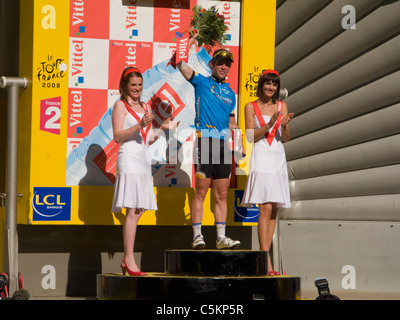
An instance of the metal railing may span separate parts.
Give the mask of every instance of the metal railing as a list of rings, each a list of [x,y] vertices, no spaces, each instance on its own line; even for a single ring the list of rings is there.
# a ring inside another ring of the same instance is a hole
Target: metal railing
[[[6,213],[6,238],[4,254],[4,264],[9,278],[9,282],[8,286],[10,294],[17,290],[18,280],[18,247],[17,224],[17,177],[18,155],[18,114],[19,88],[26,88],[28,84],[28,78],[8,77],[0,77],[0,88],[4,88],[8,89],[7,104],[7,171],[6,186],[7,190]]]

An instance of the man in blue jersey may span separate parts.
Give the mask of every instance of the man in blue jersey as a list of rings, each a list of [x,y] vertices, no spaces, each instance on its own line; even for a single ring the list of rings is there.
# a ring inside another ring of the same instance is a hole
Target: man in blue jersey
[[[192,249],[201,249],[205,247],[205,243],[201,231],[203,215],[203,203],[212,179],[215,198],[214,211],[217,233],[216,249],[234,249],[240,247],[240,241],[230,239],[225,233],[227,214],[227,195],[230,181],[231,169],[231,159],[232,153],[227,149],[228,144],[226,140],[231,129],[237,128],[237,124],[233,113],[236,102],[235,94],[225,79],[233,62],[233,54],[225,49],[218,49],[214,53],[209,64],[212,74],[209,78],[195,73],[192,68],[183,62],[179,62],[177,66],[184,78],[192,84],[195,90],[195,108],[196,112],[195,123],[197,137],[194,155],[195,171],[195,191],[191,206],[191,215],[193,231]],[[191,40],[196,38],[197,33]]]

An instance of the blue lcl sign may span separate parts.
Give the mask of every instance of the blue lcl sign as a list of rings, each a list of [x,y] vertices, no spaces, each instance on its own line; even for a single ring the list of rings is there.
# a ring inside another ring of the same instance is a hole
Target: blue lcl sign
[[[57,187],[54,188],[50,187],[35,187],[32,201],[33,215],[33,221],[69,221],[71,217],[71,188],[67,188]]]
[[[242,190],[235,190],[235,194],[234,215],[234,221],[237,222],[258,222],[259,211],[259,207],[255,204],[251,207],[244,207],[240,205],[241,202],[243,197],[244,191]]]

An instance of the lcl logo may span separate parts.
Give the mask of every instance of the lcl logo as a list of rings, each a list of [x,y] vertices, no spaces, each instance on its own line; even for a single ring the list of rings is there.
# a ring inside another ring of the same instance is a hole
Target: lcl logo
[[[65,202],[61,202],[61,196],[59,195],[54,195],[50,194],[43,197],[43,203],[40,202],[40,198],[39,195],[35,195],[35,204],[38,205],[44,205],[52,206],[56,205],[59,206],[66,205],[66,203]],[[54,202],[54,198],[56,198],[56,202]]]
[[[35,187],[32,201],[33,215],[33,221],[70,221],[71,201],[71,188],[61,188],[39,187]]]

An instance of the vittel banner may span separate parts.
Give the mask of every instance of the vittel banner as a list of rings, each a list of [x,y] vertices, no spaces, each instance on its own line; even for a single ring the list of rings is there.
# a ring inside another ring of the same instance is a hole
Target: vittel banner
[[[158,126],[167,116],[174,116],[176,121],[181,121],[178,129],[172,137],[162,135],[152,147],[151,154],[154,164],[153,174],[155,186],[189,187],[193,185],[193,165],[185,158],[191,158],[190,152],[193,148],[194,100],[194,89],[168,62],[174,51],[179,49],[179,39],[187,39],[193,6],[197,4],[206,9],[214,5],[224,17],[228,27],[226,47],[234,53],[235,61],[227,80],[234,91],[238,94],[238,81],[240,22],[240,2],[196,0],[70,0],[69,26],[68,105],[68,121],[66,147],[67,162],[66,171],[66,186],[81,185],[105,186],[112,185],[115,178],[115,163],[119,145],[113,141],[111,117],[113,105],[119,98],[118,86],[122,70],[128,66],[136,66],[143,73],[143,88],[142,101],[148,103],[156,116]],[[208,76],[210,72],[207,63],[202,65],[197,55],[199,48],[189,52],[188,62],[192,64],[195,71]],[[175,172],[172,168],[179,168],[180,175]]]

